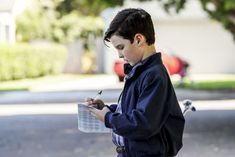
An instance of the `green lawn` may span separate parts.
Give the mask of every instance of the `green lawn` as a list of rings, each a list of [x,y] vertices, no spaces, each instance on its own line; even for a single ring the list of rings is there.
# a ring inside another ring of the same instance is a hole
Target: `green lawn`
[[[179,82],[173,81],[176,88],[182,88],[200,90],[235,90],[235,75],[211,75],[210,77],[206,76],[202,77],[192,78],[191,79],[187,78],[184,80],[182,84],[177,83]]]

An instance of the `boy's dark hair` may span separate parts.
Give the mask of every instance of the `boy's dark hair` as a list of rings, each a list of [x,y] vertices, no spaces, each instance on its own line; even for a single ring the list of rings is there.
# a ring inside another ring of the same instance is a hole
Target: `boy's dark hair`
[[[135,34],[139,33],[145,36],[147,44],[149,45],[154,44],[155,40],[155,34],[152,20],[150,14],[145,11],[146,10],[141,9],[129,8],[130,9],[125,9],[117,13],[117,14],[112,21],[109,26],[109,27],[105,33],[104,37],[104,41],[110,42],[110,39],[112,35],[118,35],[126,39],[130,40],[131,43],[133,43]]]

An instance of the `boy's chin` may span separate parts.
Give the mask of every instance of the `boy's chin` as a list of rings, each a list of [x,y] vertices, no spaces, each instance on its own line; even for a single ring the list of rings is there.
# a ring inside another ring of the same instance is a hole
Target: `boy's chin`
[[[135,66],[138,62],[132,63],[134,62],[128,62],[131,66]]]
[[[136,65],[135,64],[130,62],[126,62],[132,66]]]

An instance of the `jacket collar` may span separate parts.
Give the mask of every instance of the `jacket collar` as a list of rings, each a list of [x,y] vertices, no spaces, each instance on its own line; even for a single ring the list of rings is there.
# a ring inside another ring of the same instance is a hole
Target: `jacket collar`
[[[136,74],[138,70],[139,69],[143,67],[146,68],[147,66],[151,66],[153,64],[157,64],[162,63],[161,57],[161,53],[156,53],[154,54],[143,60],[142,60],[133,66],[132,66],[128,63],[124,64],[124,72],[126,75],[125,79],[127,79],[125,80],[132,78],[135,74],[136,76]]]

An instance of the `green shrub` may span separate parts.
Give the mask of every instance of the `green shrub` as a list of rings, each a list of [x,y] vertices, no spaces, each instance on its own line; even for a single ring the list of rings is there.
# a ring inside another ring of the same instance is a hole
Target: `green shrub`
[[[0,45],[0,80],[13,80],[17,79],[30,78],[42,76],[50,74],[54,74],[61,73],[63,69],[66,57],[66,48],[63,46],[54,44],[46,45],[41,45],[17,44],[13,45],[5,44],[4,45]]]

